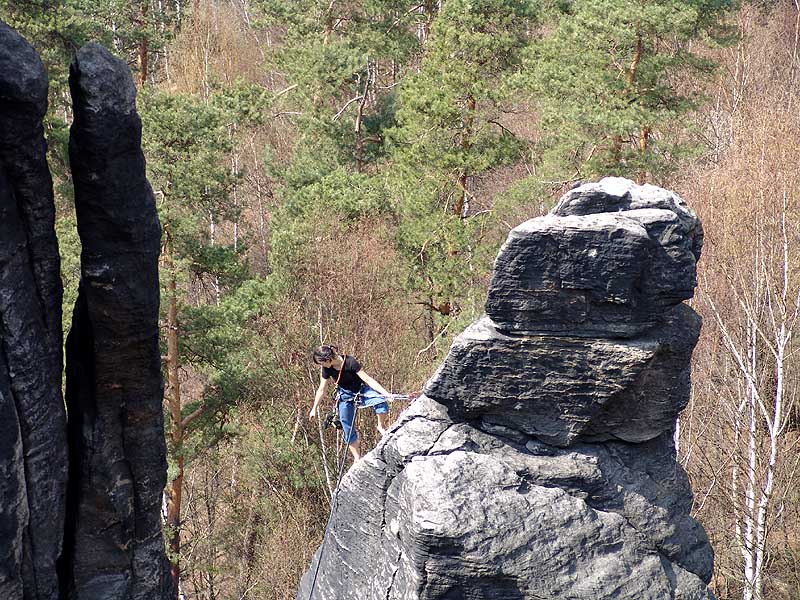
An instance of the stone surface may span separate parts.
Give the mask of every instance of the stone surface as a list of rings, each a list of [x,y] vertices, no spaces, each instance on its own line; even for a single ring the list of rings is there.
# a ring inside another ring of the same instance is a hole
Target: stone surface
[[[691,296],[702,231],[694,215],[673,193],[620,180],[604,180],[569,193],[550,215],[514,229],[498,259],[485,315],[455,340],[445,361],[426,385],[424,395],[407,408],[378,446],[344,475],[322,543],[300,583],[297,600],[432,600],[436,599],[505,600],[714,600],[707,584],[712,575],[713,553],[702,527],[690,516],[692,498],[687,476],[676,460],[673,439],[675,420],[689,398],[689,361],[700,330],[700,318],[679,300]],[[512,309],[496,311],[504,297]]]
[[[546,217],[530,220],[512,230],[497,259],[485,311],[502,331],[522,333],[544,333],[580,336],[602,336],[633,337],[659,323],[665,311],[693,295],[696,279],[695,267],[702,247],[702,227],[691,209],[675,194],[650,185],[639,186],[620,178],[606,178],[595,184],[587,184],[569,192]]]
[[[160,228],[140,146],[141,124],[135,109],[135,90],[128,66],[95,43],[80,49],[71,67],[70,80],[75,118],[70,133],[70,158],[75,188],[76,211],[82,247],[79,294],[67,343],[67,399],[71,470],[68,510],[71,517],[65,538],[65,586],[71,598],[86,600],[105,598],[147,600],[169,597],[170,582],[160,523],[161,494],[165,484],[166,470],[158,332]]]
[[[670,428],[688,400],[691,354],[699,335],[700,319],[689,306],[681,305],[670,310],[664,323],[633,339],[507,335],[499,331],[486,315],[456,338],[446,359],[425,387],[425,393],[443,403],[454,421],[469,420],[482,417],[510,426],[553,445],[565,447],[579,440],[595,441],[616,440],[639,442],[654,438]]]
[[[0,423],[0,598],[58,599],[59,589],[55,564],[61,551],[67,477],[66,420],[61,392],[61,286],[58,249],[55,235],[52,183],[47,165],[42,119],[47,107],[47,78],[41,62],[30,45],[4,23],[0,22]]]
[[[4,165],[8,179],[14,191],[28,242],[28,249],[39,301],[43,306],[48,348],[58,372],[57,378],[60,384],[62,334],[61,321],[62,284],[60,277],[60,259],[54,228],[55,216],[52,181],[46,158],[47,146],[44,137],[42,121],[47,109],[48,80],[43,65],[31,46],[9,27],[0,21],[0,159]]]
[[[160,509],[166,471],[157,322],[159,295],[157,263],[160,246],[160,229],[140,147],[141,124],[135,111],[135,89],[126,65],[95,44],[79,51],[71,77],[75,117],[69,145],[82,254],[82,279],[67,351],[67,421],[62,390],[61,280],[55,231],[52,181],[47,164],[42,119],[47,109],[48,81],[42,64],[31,45],[0,21],[0,599],[43,600],[144,599],[174,598],[161,532]]]

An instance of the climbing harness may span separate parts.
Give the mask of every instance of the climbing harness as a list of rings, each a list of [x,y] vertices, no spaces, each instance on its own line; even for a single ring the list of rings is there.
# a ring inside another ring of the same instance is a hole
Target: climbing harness
[[[339,383],[341,379],[347,357],[347,354],[342,354],[342,367],[334,383],[333,396],[333,401],[330,412],[323,423],[326,429],[332,425],[337,429],[342,429],[342,425],[338,411],[338,403],[342,401],[353,403],[356,409],[368,408],[385,401],[414,401],[419,395],[419,393],[403,394],[390,394],[386,395],[374,393],[369,400],[365,402],[361,400],[363,396],[360,391],[355,393],[352,398],[342,400],[341,396]],[[352,393],[349,389],[348,392]]]
[[[372,400],[367,402],[361,402],[361,393],[357,393],[353,398],[345,401],[353,403],[357,409],[369,408],[384,401],[415,401],[419,394],[401,394],[379,395],[373,395]],[[324,430],[332,426],[340,430],[344,429],[338,413],[338,408],[339,398],[334,394],[334,403],[323,423]]]

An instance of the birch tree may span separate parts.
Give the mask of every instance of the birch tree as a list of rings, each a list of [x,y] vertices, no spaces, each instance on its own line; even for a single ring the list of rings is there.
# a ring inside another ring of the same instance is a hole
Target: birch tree
[[[785,191],[775,218],[775,227],[759,226],[749,246],[749,265],[725,270],[726,285],[717,293],[728,294],[733,304],[724,311],[708,293],[704,296],[730,359],[732,386],[735,391],[726,407],[733,430],[733,453],[730,465],[729,481],[734,517],[736,542],[741,556],[742,600],[766,600],[765,579],[770,552],[770,531],[781,510],[781,491],[777,485],[783,461],[791,460],[787,436],[796,390],[789,385],[789,371],[794,368],[792,357],[800,307],[800,286],[793,270],[798,258],[797,245],[800,240],[800,229],[787,213],[787,192]]]

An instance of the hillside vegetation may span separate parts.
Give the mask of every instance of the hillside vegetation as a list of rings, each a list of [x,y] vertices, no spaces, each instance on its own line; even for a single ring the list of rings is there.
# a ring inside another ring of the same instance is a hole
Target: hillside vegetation
[[[79,275],[79,254],[66,145],[71,117],[67,79],[70,56],[84,42],[97,39],[130,64],[138,85],[147,166],[163,227],[161,277],[166,430],[170,464],[163,519],[174,573],[185,599],[291,599],[325,526],[338,454],[336,431],[306,419],[319,378],[309,358],[312,346],[329,341],[359,358],[380,383],[396,392],[417,392],[441,360],[453,337],[481,313],[493,260],[509,229],[544,212],[575,183],[613,174],[674,189],[700,214],[706,233],[694,306],[706,322],[694,360],[693,397],[678,426],[679,459],[690,474],[695,492],[694,514],[708,530],[717,554],[713,588],[721,600],[788,600],[800,597],[799,358],[795,353],[800,301],[800,4],[795,0],[735,3],[729,0],[595,0],[591,2],[514,0],[119,0],[0,0],[0,16],[36,46],[51,75],[51,103],[46,125],[55,180],[66,316],[72,311]],[[366,447],[377,441],[370,420],[361,416]]]

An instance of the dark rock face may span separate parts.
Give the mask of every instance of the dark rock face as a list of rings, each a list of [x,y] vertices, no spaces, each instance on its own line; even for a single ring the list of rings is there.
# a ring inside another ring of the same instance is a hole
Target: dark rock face
[[[555,446],[566,447],[577,441],[621,440],[631,442],[647,441],[672,428],[677,414],[685,407],[689,397],[689,361],[700,331],[700,319],[688,306],[680,305],[667,313],[667,321],[634,339],[618,339],[575,337],[516,336],[501,333],[487,316],[471,326],[455,340],[445,361],[425,387],[426,394],[445,404],[452,419],[456,421],[484,418],[519,430]]]
[[[158,332],[160,231],[153,195],[145,176],[144,159],[140,148],[141,124],[135,109],[135,89],[127,66],[96,44],[81,48],[72,64],[70,79],[75,118],[71,129],[70,150],[79,233],[82,241],[82,274],[72,327],[67,342],[67,402],[71,456],[70,515],[74,516],[67,531],[65,554],[67,587],[72,598],[84,600],[112,598],[141,600],[166,597],[170,584],[160,523],[161,494],[165,484],[166,470]]]
[[[377,448],[345,474],[324,540],[300,586],[297,599],[376,599],[664,600],[713,600],[708,588],[714,555],[702,528],[689,514],[692,498],[685,472],[676,461],[673,438],[675,420],[689,398],[689,360],[700,329],[700,318],[679,300],[692,294],[702,229],[693,214],[673,193],[612,178],[571,191],[548,216],[525,223],[513,231],[498,258],[485,315],[456,339],[447,358],[425,387],[425,395],[408,408]],[[572,301],[580,295],[584,311],[574,314]]]
[[[83,245],[81,286],[67,352],[67,415],[62,397],[61,279],[55,230],[52,182],[47,163],[42,121],[47,109],[47,76],[34,50],[8,26],[0,21],[0,599],[27,600],[156,599],[173,597],[160,526],[160,500],[167,472],[161,407],[162,391],[157,325],[159,294],[157,264],[160,230],[140,148],[140,126],[134,103],[135,92],[128,68],[97,45],[80,50],[73,69],[72,86],[75,114],[70,151],[75,187],[79,231]]]
[[[47,78],[39,58],[28,44],[5,24],[0,23],[0,416],[0,576],[0,598],[58,598],[56,562],[61,550],[67,478],[67,461],[65,413],[61,392],[61,285],[57,244],[55,236],[52,182],[46,160],[46,148],[41,121],[47,107]]]
[[[702,247],[702,227],[693,212],[676,194],[649,185],[639,186],[621,178],[606,178],[601,183],[584,185],[566,194],[547,217],[526,222],[511,232],[496,261],[494,276],[489,290],[486,311],[500,330],[519,333],[540,333],[611,337],[633,337],[654,326],[665,311],[692,296],[696,282],[695,265]]]

